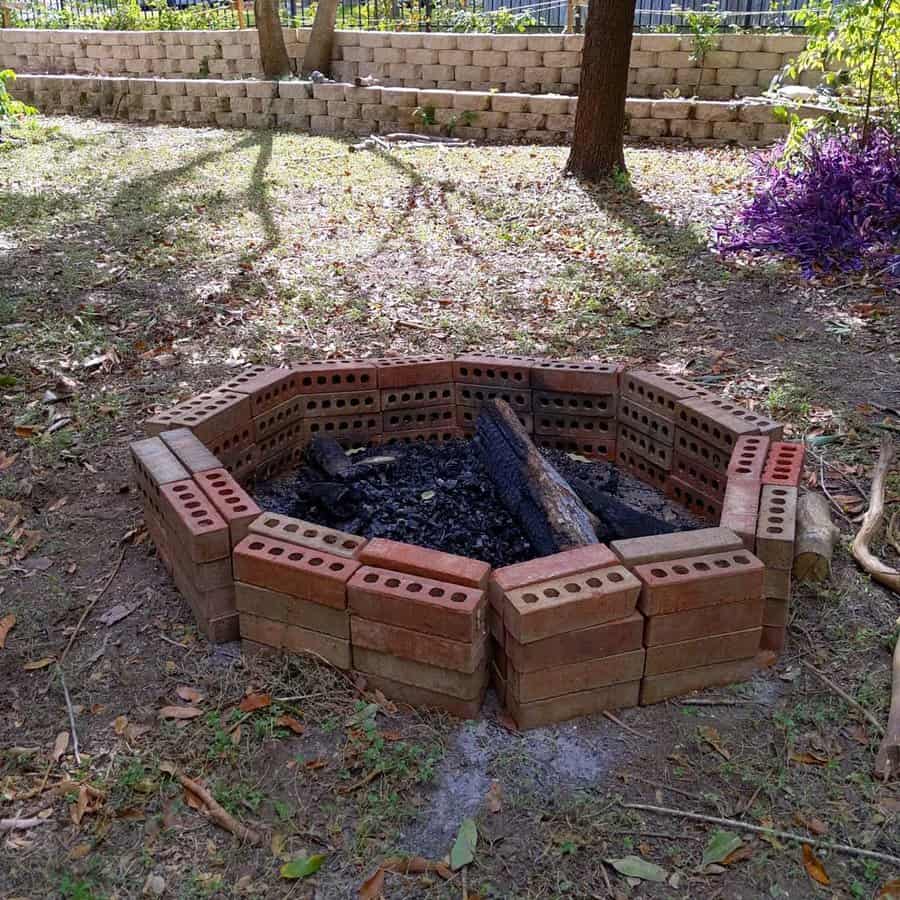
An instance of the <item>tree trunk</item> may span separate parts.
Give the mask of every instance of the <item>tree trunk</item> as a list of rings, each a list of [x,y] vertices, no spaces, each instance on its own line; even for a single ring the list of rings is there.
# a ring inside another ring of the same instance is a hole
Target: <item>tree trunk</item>
[[[292,72],[290,61],[287,52],[278,11],[278,0],[254,0],[254,11],[259,43],[261,62],[265,78],[276,79],[290,76]]]
[[[572,148],[567,165],[567,172],[587,181],[598,181],[625,169],[623,142],[625,123],[625,104],[636,0],[590,0],[582,57],[581,76]]]
[[[338,0],[320,0],[316,12],[308,46],[305,53],[302,68],[302,75],[308,75],[315,70],[325,75],[330,75],[332,51],[336,24],[336,17],[338,6]]]
[[[822,582],[830,576],[834,546],[840,535],[839,529],[832,523],[828,500],[819,492],[809,492],[800,497],[797,509],[797,527],[793,568],[794,577],[801,581]]]

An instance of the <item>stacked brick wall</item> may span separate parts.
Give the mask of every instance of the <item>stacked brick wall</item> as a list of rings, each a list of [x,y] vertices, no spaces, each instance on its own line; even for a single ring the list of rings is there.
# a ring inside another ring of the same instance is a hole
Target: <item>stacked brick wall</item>
[[[136,122],[259,128],[282,128],[317,134],[350,133],[360,135],[415,130],[492,143],[521,143],[564,144],[571,141],[578,98],[558,95],[368,87],[337,83],[317,84],[300,81],[277,82],[200,79],[104,78],[74,75],[21,75],[12,87],[14,95],[37,106],[45,114],[98,115]],[[751,146],[767,145],[784,137],[787,131],[772,105],[758,101],[708,101],[629,99],[627,129],[630,138],[702,144],[735,142]],[[820,115],[823,110],[807,106],[799,109],[800,115]]]
[[[333,52],[332,73],[337,80],[350,81],[359,76],[373,76],[390,86],[430,89],[575,94],[579,85],[583,35],[550,35],[441,34],[338,31]],[[256,30],[224,31],[103,32],[99,31],[0,29],[0,66],[27,73],[94,74],[117,76],[236,79],[261,77]],[[777,34],[721,35],[702,63],[693,57],[693,38],[683,35],[636,34],[633,39],[628,96],[658,98],[675,94],[722,100],[761,95],[777,73],[805,47],[804,36]],[[299,72],[310,30],[285,29],[286,45],[295,70]],[[820,74],[809,71],[800,77],[803,84],[816,85]]]

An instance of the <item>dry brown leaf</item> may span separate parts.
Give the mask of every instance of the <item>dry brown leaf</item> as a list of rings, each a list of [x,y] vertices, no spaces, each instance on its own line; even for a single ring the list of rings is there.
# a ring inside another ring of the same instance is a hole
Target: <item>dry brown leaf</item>
[[[7,455],[5,451],[0,450],[0,471],[4,471],[12,466],[18,458],[18,454]]]
[[[298,735],[303,734],[305,730],[305,726],[292,716],[286,715],[282,715],[277,718],[275,722],[276,726],[287,728]]]
[[[248,694],[239,705],[239,710],[247,713],[268,707],[271,703],[271,696],[268,694]]]
[[[240,744],[242,736],[242,728],[239,723],[232,731],[230,735],[230,739],[232,746],[238,747]]]
[[[82,859],[90,853],[91,848],[90,844],[84,843],[76,846],[69,852],[68,857],[69,861],[74,861]]]
[[[391,715],[395,714],[397,711],[397,706],[384,695],[380,690],[376,689],[374,692],[374,698],[378,705],[387,713]]]
[[[385,870],[380,866],[374,873],[361,884],[359,892],[359,900],[377,900],[382,896],[384,885]]]
[[[380,733],[382,738],[386,741],[390,742],[394,742],[401,741],[403,738],[402,734],[398,731],[392,730],[390,731],[384,731]]]
[[[809,876],[816,882],[825,886],[830,885],[830,879],[821,861],[815,855],[810,844],[802,844],[803,864]]]
[[[195,689],[187,686],[180,686],[176,688],[176,693],[180,699],[188,703],[197,703],[202,702],[203,698],[202,694]]]
[[[876,900],[900,900],[900,879],[892,879],[881,888],[876,896]]]
[[[0,649],[4,648],[6,639],[9,632],[15,625],[17,620],[15,614],[10,614],[0,619]]]
[[[151,730],[151,726],[131,723],[127,725],[124,733],[127,740],[132,741],[136,740]]]
[[[815,817],[807,817],[799,813],[795,813],[794,820],[798,825],[804,827],[817,837],[828,833],[828,826],[821,820]]]
[[[183,792],[184,802],[191,808],[198,811],[201,811],[206,809],[205,803],[191,791],[185,787]],[[200,779],[195,779],[197,784],[205,787],[205,785]]]
[[[829,760],[825,757],[819,756],[807,751],[796,753],[790,754],[790,760],[796,763],[807,765],[822,766],[827,765]]]
[[[284,853],[286,846],[286,836],[280,832],[273,832],[270,845],[271,851],[276,858],[280,858]]]
[[[124,734],[128,725],[128,718],[124,715],[118,715],[113,722],[113,727],[116,734],[120,736]]]
[[[418,856],[409,858],[395,857],[386,859],[382,864],[382,868],[386,871],[391,871],[400,874],[418,874],[434,872],[446,880],[452,879],[453,875],[450,869],[445,863],[438,861],[432,861]]]
[[[742,861],[752,858],[753,854],[752,847],[745,845],[736,849],[722,860],[722,864],[726,866],[730,866]]]
[[[62,731],[57,736],[54,743],[54,748],[52,758],[54,763],[58,763],[67,750],[70,736],[68,731]]]
[[[47,512],[53,512],[57,511],[67,504],[68,500],[68,496],[64,496],[59,498],[47,507]]]
[[[55,657],[46,657],[41,659],[30,661],[24,664],[23,669],[26,671],[31,671],[43,669],[55,662]]]
[[[191,719],[201,715],[202,711],[195,707],[167,706],[160,709],[158,716],[161,719]]]
[[[323,758],[316,758],[306,762],[304,767],[310,770],[315,770],[323,768],[327,766],[327,760]]]
[[[502,800],[501,787],[499,781],[493,781],[486,796],[486,802],[489,812],[494,813],[499,813],[502,809]]]
[[[722,746],[721,737],[716,729],[711,726],[701,726],[698,730],[701,739],[711,747],[726,760],[730,760],[731,754]]]

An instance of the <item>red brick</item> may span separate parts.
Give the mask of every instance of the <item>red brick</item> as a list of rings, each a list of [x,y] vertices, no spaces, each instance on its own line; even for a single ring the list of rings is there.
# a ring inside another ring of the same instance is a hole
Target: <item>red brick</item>
[[[668,474],[666,470],[655,465],[633,451],[628,445],[616,445],[616,462],[618,466],[626,469],[635,477],[660,490],[664,489]]]
[[[284,428],[261,439],[256,444],[259,454],[259,462],[262,464],[286,451],[304,446],[308,441],[308,437],[305,433],[306,423],[302,418],[291,423]]]
[[[211,619],[232,614],[236,611],[234,588],[233,583],[220,587],[204,590],[197,586],[191,575],[178,561],[173,559],[172,576],[176,586],[183,597],[189,604],[197,622],[203,632],[207,634],[206,627]]]
[[[770,446],[762,479],[763,484],[774,484],[798,487],[802,473],[805,455],[804,445],[798,443],[774,442]]]
[[[379,690],[388,698],[396,702],[407,704],[415,708],[430,708],[443,710],[460,719],[474,719],[479,717],[484,695],[468,700],[463,700],[419,687],[408,685],[369,673],[366,678],[370,690]]]
[[[384,435],[381,441],[382,445],[389,446],[393,444],[402,444],[406,445],[416,443],[436,444],[460,439],[464,436],[462,430],[455,426],[450,428],[415,430],[398,432]]]
[[[475,429],[477,420],[480,413],[480,407],[470,406],[456,406],[456,423],[465,433],[472,433]],[[532,434],[534,430],[534,418],[530,413],[515,411],[515,415],[527,433]]]
[[[645,650],[637,649],[620,655],[593,659],[563,665],[535,672],[523,673],[511,667],[508,676],[508,690],[520,704],[556,697],[575,692],[594,690],[608,685],[639,680],[643,673]]]
[[[728,465],[727,474],[729,479],[734,478],[761,481],[770,442],[768,437],[761,435],[744,435],[737,439]]]
[[[436,384],[453,381],[453,358],[449,356],[433,355],[422,355],[392,358],[380,358],[373,360],[378,370],[378,384],[381,389],[394,389]]]
[[[342,391],[352,391],[371,390],[378,387],[378,370],[371,361],[353,360],[331,360],[293,364],[289,367],[298,377],[298,394],[319,393],[332,393]]]
[[[499,643],[492,637],[489,642],[489,654],[494,664],[505,681],[508,677],[509,663],[502,643]]]
[[[776,569],[770,566],[766,566],[763,582],[763,594],[765,597],[785,601],[789,600],[791,596],[791,578],[792,574],[790,569],[784,570]]]
[[[222,463],[218,459],[188,428],[180,428],[160,433],[159,437],[178,459],[187,471],[191,474],[221,467]]]
[[[477,409],[489,400],[502,399],[517,413],[532,413],[532,392],[526,388],[516,389],[493,388],[475,384],[463,384],[455,384],[455,402],[458,406],[471,407]]]
[[[640,698],[641,705],[647,705],[705,688],[721,686],[751,679],[756,667],[755,658],[724,662],[644,678],[641,683]]]
[[[228,525],[230,531],[232,545],[237,544],[248,532],[250,523],[259,516],[261,511],[257,504],[225,469],[219,468],[195,474],[194,479]]]
[[[487,589],[491,568],[487,562],[382,538],[374,538],[356,555],[363,564],[389,570],[462,585],[483,591]]]
[[[709,391],[681,377],[663,372],[653,372],[646,370],[634,369],[621,373],[620,378],[621,397],[635,402],[663,417],[671,421],[675,419],[676,407],[679,400],[690,397],[709,396]]]
[[[255,445],[255,435],[252,423],[250,421],[235,429],[218,434],[210,440],[204,442],[213,454],[224,464],[226,460],[230,460],[243,451],[247,451]]]
[[[611,542],[610,547],[625,566],[630,568],[634,566],[659,561],[672,560],[690,556],[703,555],[741,549],[742,545],[741,541],[733,531],[723,527],[715,527],[628,539]]]
[[[240,640],[240,633],[239,616],[235,613],[231,613],[206,619],[198,622],[201,631],[211,643],[222,643]]]
[[[247,395],[250,401],[251,416],[257,417],[283,404],[296,396],[299,391],[297,378],[290,369],[282,367],[272,367],[254,366],[240,373],[223,385],[223,389]]]
[[[568,631],[529,643],[520,643],[510,634],[506,634],[503,645],[511,665],[521,672],[533,672],[609,656],[615,656],[641,648],[644,629],[644,617],[639,613],[633,612],[626,616],[594,626]]]
[[[783,627],[787,625],[789,620],[790,606],[789,600],[783,600],[770,597],[765,598],[765,604],[763,616],[763,626],[778,626]]]
[[[457,426],[455,405],[448,406],[433,406],[403,410],[397,409],[383,413],[383,430],[385,434],[411,430],[418,431],[438,429]]]
[[[762,489],[756,540],[756,552],[766,565],[780,570],[791,570],[793,563],[798,493],[797,487],[773,485],[764,485]]]
[[[674,453],[671,474],[700,493],[718,500],[722,501],[724,497],[727,478],[711,469],[707,468],[693,459]]]
[[[463,700],[472,700],[481,698],[485,691],[488,673],[486,663],[470,673],[464,673],[365,649],[356,644],[354,648],[353,668],[361,673],[387,678],[393,681]]]
[[[308,654],[322,659],[339,669],[350,670],[352,663],[351,642],[327,634],[245,613],[240,613],[240,630],[242,638],[272,647],[283,652],[299,654]]]
[[[490,682],[497,697],[498,702],[501,707],[506,707],[507,703],[507,680],[494,661],[490,668]]]
[[[303,417],[330,417],[350,415],[357,416],[365,416],[381,411],[381,395],[377,389],[367,391],[346,391],[335,393],[319,393],[300,396],[301,413]]]
[[[617,411],[617,394],[602,394],[598,395],[586,394],[562,393],[547,391],[535,391],[533,395],[532,404],[535,413],[550,416],[568,415],[585,416],[604,418],[615,418]]]
[[[241,582],[234,582],[236,609],[240,612],[331,635],[344,640],[350,640],[350,613],[346,610],[336,609],[317,603]]]
[[[533,358],[521,356],[500,356],[477,354],[469,354],[456,357],[453,364],[453,382],[460,383],[493,385],[503,387],[529,389],[531,385],[531,370],[535,362]]]
[[[303,417],[305,397],[296,396],[278,405],[255,417],[252,421],[255,442],[259,442],[265,440],[274,434],[295,423]]]
[[[278,475],[284,471],[297,468],[303,461],[305,454],[305,446],[302,442],[285,447],[265,460],[259,459],[257,449],[257,462],[253,474],[255,479],[263,481]]]
[[[615,421],[611,419],[605,419],[593,416],[574,416],[566,414],[553,414],[541,413],[534,416],[534,429],[537,434],[574,438],[578,440],[599,441],[611,441],[615,435]]]
[[[189,479],[190,473],[165,443],[158,436],[133,442],[130,446],[136,477],[146,490],[158,497],[160,487],[166,484]]]
[[[648,436],[658,443],[670,446],[674,444],[675,425],[673,421],[655,413],[652,409],[646,407],[630,399],[622,398],[619,402],[618,420],[631,428]]]
[[[616,440],[618,447],[626,449],[646,459],[658,468],[670,471],[672,466],[672,447],[659,443],[641,432],[637,431],[629,426],[619,423],[617,430]]]
[[[535,442],[538,446],[550,448],[579,455],[589,459],[597,459],[614,461],[616,453],[616,440],[612,437],[606,440],[600,439],[575,438],[552,435],[535,435]]]
[[[506,693],[507,709],[519,728],[523,730],[544,726],[606,711],[637,706],[641,682],[633,681],[619,684],[614,684],[588,691],[575,692],[547,699],[524,703],[517,701],[509,689]]]
[[[387,412],[399,409],[453,405],[455,396],[455,385],[451,382],[422,385],[399,388],[381,389],[380,394],[382,411]]]
[[[698,638],[677,643],[655,646],[647,649],[645,675],[652,676],[728,661],[747,658],[755,656],[759,647],[761,628],[753,628],[741,631]]]
[[[198,591],[205,593],[224,588],[232,588],[234,583],[231,556],[207,562],[196,562],[191,559],[184,544],[176,540],[166,542],[172,565],[178,565]]]
[[[646,619],[644,638],[644,645],[648,648],[663,644],[668,644],[759,627],[762,623],[764,603],[762,597],[756,597],[735,603],[726,603],[665,615],[656,615]]]
[[[359,441],[365,443],[368,438],[382,435],[382,415],[378,413],[367,414],[362,413],[357,415],[312,418],[303,420],[303,439],[307,442],[315,436],[331,437],[343,444]]]
[[[752,434],[775,433],[779,427],[776,423],[766,417],[761,416],[723,398],[707,398],[696,399],[690,398],[680,400],[677,406],[676,421],[680,428],[698,436],[712,445],[728,451],[729,457],[740,435]]]
[[[696,608],[740,601],[761,596],[764,565],[749,552],[741,550],[689,557],[675,560],[650,563],[634,567],[633,572],[643,584],[639,604],[640,611],[649,616],[672,613]]]
[[[498,645],[502,647],[505,642],[505,632],[503,624],[502,613],[497,611],[490,603],[487,610],[487,615],[488,629],[491,636]]]
[[[722,502],[716,498],[708,496],[675,476],[669,475],[665,487],[665,492],[667,496],[674,500],[696,516],[711,522],[720,522],[722,510]]]
[[[783,651],[786,641],[786,635],[787,629],[783,626],[773,626],[765,625],[762,629],[760,644],[760,649],[772,651],[779,654]]]
[[[230,543],[228,525],[193,480],[185,480],[165,485],[161,488],[161,505],[166,523],[175,531],[174,539],[181,541],[189,557],[196,562],[206,562],[227,557],[230,553]]]
[[[639,581],[624,567],[616,565],[575,575],[570,575],[506,592],[503,615],[505,628],[518,642],[525,643],[625,617],[633,612],[641,589]]]
[[[234,579],[339,609],[347,607],[347,583],[360,565],[357,561],[256,535],[251,533],[233,549]]]
[[[386,654],[464,673],[470,673],[485,667],[486,660],[487,638],[474,643],[453,640],[381,622],[372,621],[357,615],[351,615],[351,638],[353,645]]]
[[[539,360],[535,362],[532,369],[531,384],[535,390],[550,391],[562,393],[601,394],[619,393],[619,375],[623,367],[619,364],[584,361]]]
[[[357,570],[348,584],[349,605],[353,613],[373,621],[382,622],[458,641],[482,641],[486,635],[486,596],[483,590],[420,576],[364,565]]]
[[[244,484],[253,479],[257,472],[260,462],[258,448],[254,445],[248,449],[239,451],[232,456],[225,457],[221,459],[222,466],[240,483]]]
[[[697,437],[676,427],[675,438],[675,451],[685,457],[696,460],[707,468],[723,475],[727,473],[730,458],[729,453],[711,445]]]
[[[739,535],[745,548],[752,552],[755,548],[756,535],[761,487],[759,481],[739,476],[729,477],[724,497],[720,519],[721,526],[730,529]]]
[[[190,428],[200,441],[210,447],[218,435],[242,430],[250,427],[250,409],[249,398],[245,395],[226,390],[219,389],[197,395],[169,410],[158,413],[146,422],[147,433],[155,434],[181,427]]]
[[[366,544],[366,539],[360,536],[328,528],[319,524],[277,514],[264,512],[249,525],[249,531],[282,542],[299,545],[313,549],[327,552],[333,555],[348,558],[357,558],[361,549]]]
[[[609,566],[618,565],[619,561],[616,555],[604,544],[598,543],[583,546],[496,569],[492,573],[489,588],[490,601],[496,610],[502,611],[504,594],[510,591],[558,578],[582,573]]]

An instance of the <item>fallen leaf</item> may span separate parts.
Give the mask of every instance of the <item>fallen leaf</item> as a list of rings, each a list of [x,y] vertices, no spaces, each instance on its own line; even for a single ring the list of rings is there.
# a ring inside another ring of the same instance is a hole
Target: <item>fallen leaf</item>
[[[710,746],[726,760],[730,760],[731,754],[722,745],[720,736],[718,732],[714,727],[708,726],[701,726],[698,730],[701,739]]]
[[[501,787],[499,781],[494,781],[491,786],[486,796],[486,802],[489,812],[494,813],[499,813],[502,809],[502,802]]]
[[[240,711],[249,713],[267,707],[271,704],[271,698],[269,694],[248,694],[239,705]]]
[[[454,876],[445,863],[438,861],[432,861],[418,856],[416,857],[392,857],[383,861],[382,866],[385,870],[402,874],[418,874],[435,872],[447,881]]]
[[[700,869],[705,869],[709,864],[721,863],[737,850],[743,846],[743,842],[739,836],[733,833],[717,829],[712,835],[704,851]]]
[[[57,736],[54,743],[54,748],[52,756],[54,763],[58,763],[68,748],[69,740],[69,731],[62,731]]]
[[[626,877],[661,883],[667,879],[668,873],[665,869],[651,862],[632,855],[617,859],[610,859],[604,860],[618,872]]]
[[[59,498],[47,507],[47,512],[53,512],[57,511],[67,504],[68,500],[68,496],[64,496]]]
[[[361,884],[359,892],[359,900],[378,900],[381,896],[383,891],[385,871],[381,866],[374,873]]]
[[[68,852],[68,858],[70,861],[74,861],[82,859],[88,855],[91,849],[91,845],[86,843],[78,845]]]
[[[195,703],[202,702],[202,694],[197,690],[187,686],[180,686],[176,688],[176,693],[180,699],[188,703]]]
[[[0,450],[0,471],[4,471],[12,466],[18,458],[18,454],[8,455],[2,450]]]
[[[796,812],[793,817],[795,822],[810,831],[813,835],[820,836],[828,833],[828,826],[818,818],[812,817],[806,817]]]
[[[791,753],[790,760],[800,764],[820,766],[827,765],[829,759],[814,754],[807,751],[799,753]]]
[[[113,722],[114,732],[120,736],[124,734],[128,725],[128,718],[124,715],[119,715]]]
[[[876,896],[876,900],[900,900],[900,879],[892,879],[881,888]]]
[[[274,857],[280,858],[284,852],[286,845],[286,836],[280,832],[274,832],[271,839],[270,846],[271,851]]]
[[[124,734],[127,740],[132,741],[136,740],[151,730],[151,726],[131,723],[126,726]]]
[[[802,844],[803,864],[809,876],[816,882],[825,886],[830,885],[830,879],[824,868],[823,864],[815,855],[810,844]]]
[[[201,710],[195,707],[167,706],[159,710],[158,717],[161,719],[192,719],[202,714]]]
[[[305,878],[315,873],[320,869],[326,858],[325,854],[315,854],[308,857],[300,857],[283,865],[280,869],[280,874],[282,878],[290,880]]]
[[[722,862],[724,866],[730,866],[739,862],[752,858],[753,854],[753,851],[751,847],[745,845],[740,847],[726,857]]]
[[[10,614],[1,619],[0,620],[0,649],[4,648],[6,639],[9,632],[15,625],[17,620],[15,614]]]
[[[22,668],[26,671],[31,671],[43,669],[55,662],[55,657],[48,657],[37,660],[26,662]]]
[[[242,735],[242,728],[239,723],[232,731],[230,737],[231,744],[235,747],[239,746],[241,741]]]
[[[306,761],[305,768],[311,770],[315,770],[323,768],[327,766],[327,759],[319,757],[321,758],[316,758]]]
[[[292,716],[286,715],[280,715],[275,721],[276,726],[287,728],[296,734],[303,734],[305,730],[305,726]]]
[[[116,604],[99,617],[99,621],[103,624],[109,627],[121,621],[138,609],[141,604],[141,600],[131,604]]]
[[[477,828],[473,819],[467,818],[462,822],[450,854],[450,867],[454,872],[474,861],[474,856],[477,845]]]

